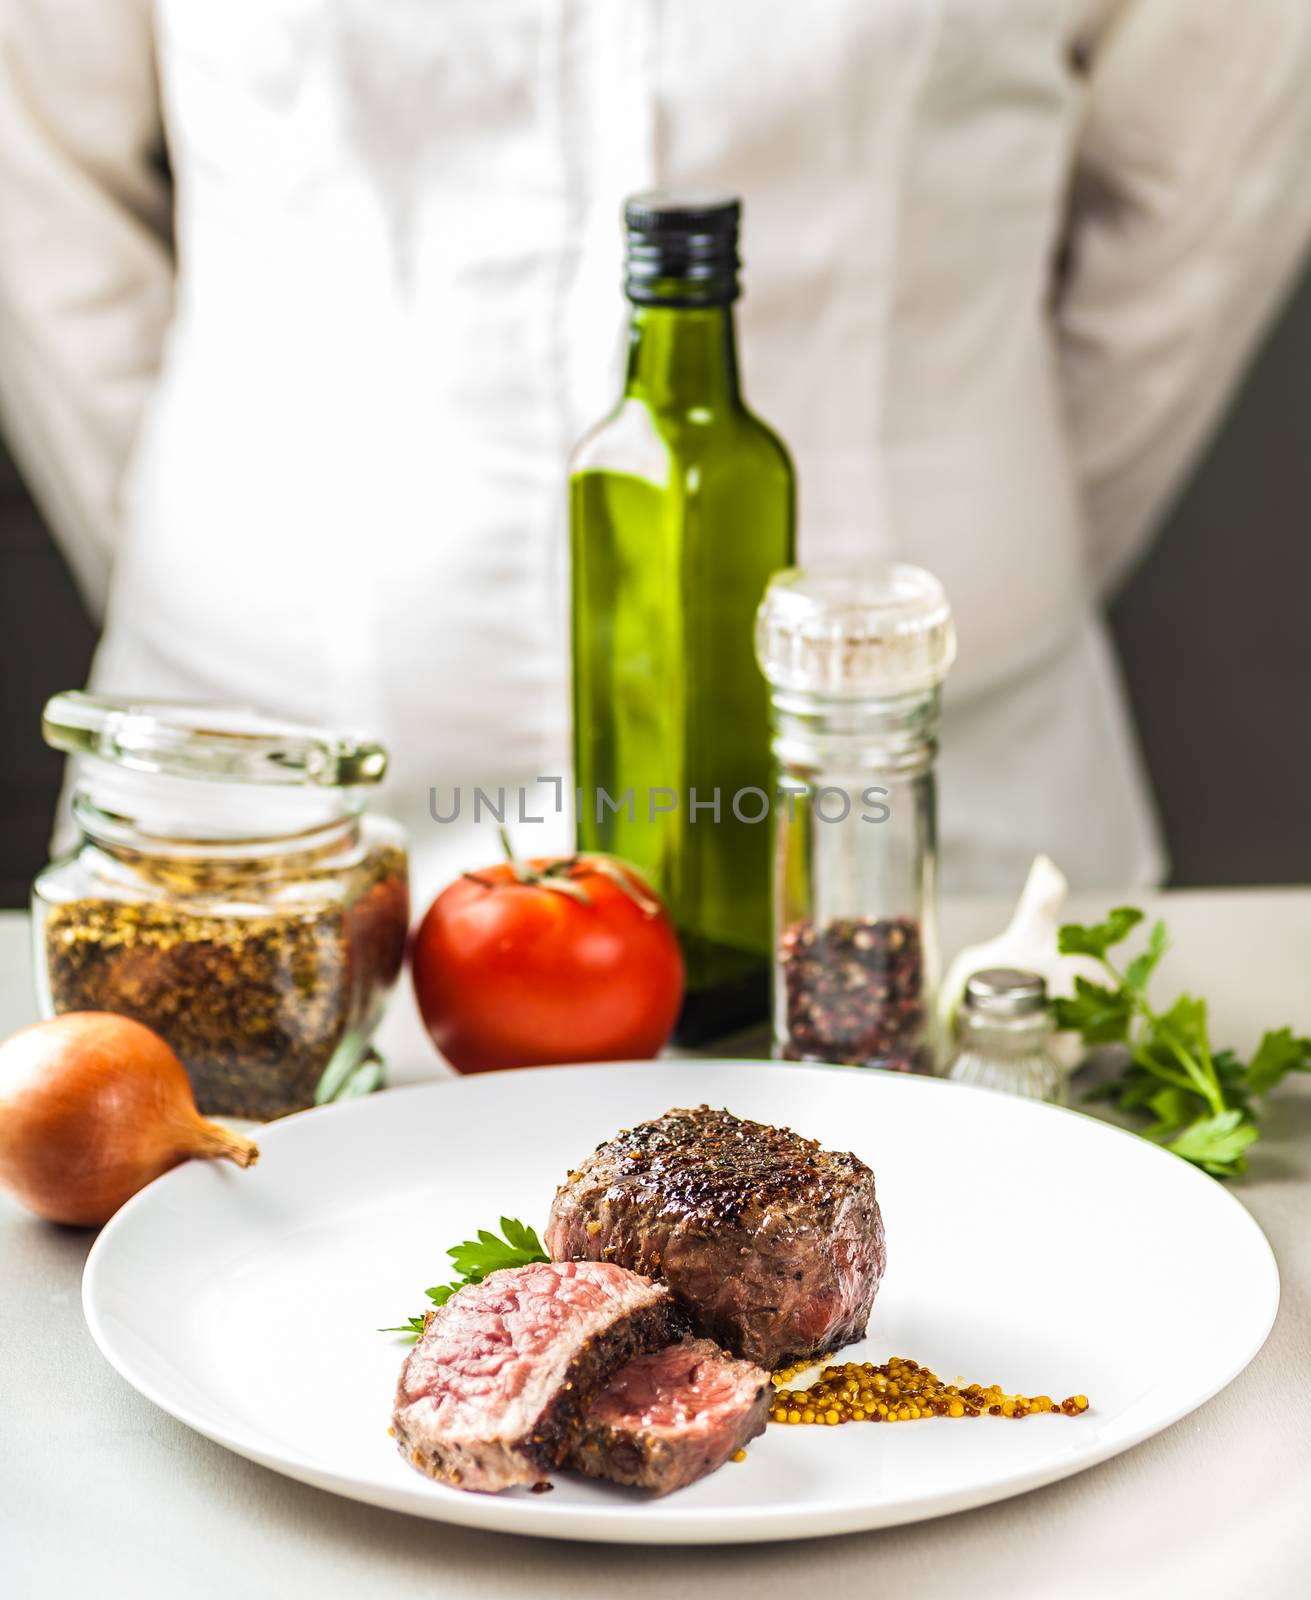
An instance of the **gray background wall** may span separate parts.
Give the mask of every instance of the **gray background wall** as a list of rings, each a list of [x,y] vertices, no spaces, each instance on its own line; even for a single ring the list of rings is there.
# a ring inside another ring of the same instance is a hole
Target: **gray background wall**
[[[46,697],[59,688],[76,687],[84,681],[94,641],[93,629],[64,566],[22,486],[15,469],[0,445],[0,907],[25,906],[30,882],[45,860],[50,821],[62,769],[62,758],[45,747],[40,738],[40,711]]]
[[[1147,559],[1112,608],[1112,619],[1172,855],[1174,885],[1311,882],[1311,539],[1306,508],[1311,491],[1311,281],[1309,276],[1268,341],[1228,424]],[[24,905],[30,880],[45,860],[47,834],[61,763],[39,740],[39,709],[49,693],[84,681],[94,635],[65,570],[9,462],[0,451],[0,897],[0,906]]]
[[[1172,855],[1175,885],[1311,883],[1311,401],[1311,279],[1310,273],[1270,336],[1227,423],[1149,555],[1112,608],[1111,615]]]

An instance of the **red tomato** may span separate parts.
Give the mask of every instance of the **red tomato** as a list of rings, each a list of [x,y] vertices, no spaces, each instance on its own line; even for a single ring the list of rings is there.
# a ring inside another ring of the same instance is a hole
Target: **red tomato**
[[[435,900],[417,930],[411,953],[412,974],[420,1012],[438,1048],[461,1073],[562,1062],[653,1057],[669,1038],[681,1004],[685,976],[681,953],[667,913],[633,870],[590,856],[571,862],[502,863],[456,881]]]

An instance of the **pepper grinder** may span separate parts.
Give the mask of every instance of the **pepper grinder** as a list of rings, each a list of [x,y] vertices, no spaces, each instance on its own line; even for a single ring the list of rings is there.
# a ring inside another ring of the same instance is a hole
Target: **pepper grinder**
[[[926,571],[901,563],[782,571],[769,584],[756,624],[757,657],[770,687],[775,774],[773,903],[775,920],[774,1053],[786,1059],[919,1071],[933,1070],[936,975],[936,754],[940,687],[957,649],[950,605],[939,581]]]

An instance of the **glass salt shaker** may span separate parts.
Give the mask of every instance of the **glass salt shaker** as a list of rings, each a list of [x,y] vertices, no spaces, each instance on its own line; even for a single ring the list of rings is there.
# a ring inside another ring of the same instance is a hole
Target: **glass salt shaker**
[[[774,1054],[785,1059],[932,1071],[936,978],[936,796],[934,767],[940,686],[956,654],[951,608],[937,578],[904,563],[781,571],[769,584],[757,618],[757,655],[771,691],[776,770],[774,884]]]
[[[969,979],[957,1016],[958,1051],[945,1074],[952,1080],[1010,1092],[1021,1096],[1062,1104],[1067,1100],[1065,1075],[1050,1050],[1052,1023],[1043,977],[1017,969],[999,968],[977,972]]]

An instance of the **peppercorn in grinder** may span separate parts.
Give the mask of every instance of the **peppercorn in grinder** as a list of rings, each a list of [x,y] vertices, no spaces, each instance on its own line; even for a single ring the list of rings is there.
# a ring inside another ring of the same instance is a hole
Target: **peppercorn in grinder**
[[[769,584],[756,621],[757,656],[771,691],[775,784],[773,894],[775,951],[773,1007],[775,1054],[783,1058],[917,1071],[933,1071],[936,976],[936,795],[934,767],[940,686],[956,655],[951,609],[939,581],[920,568],[899,564],[782,571]]]

